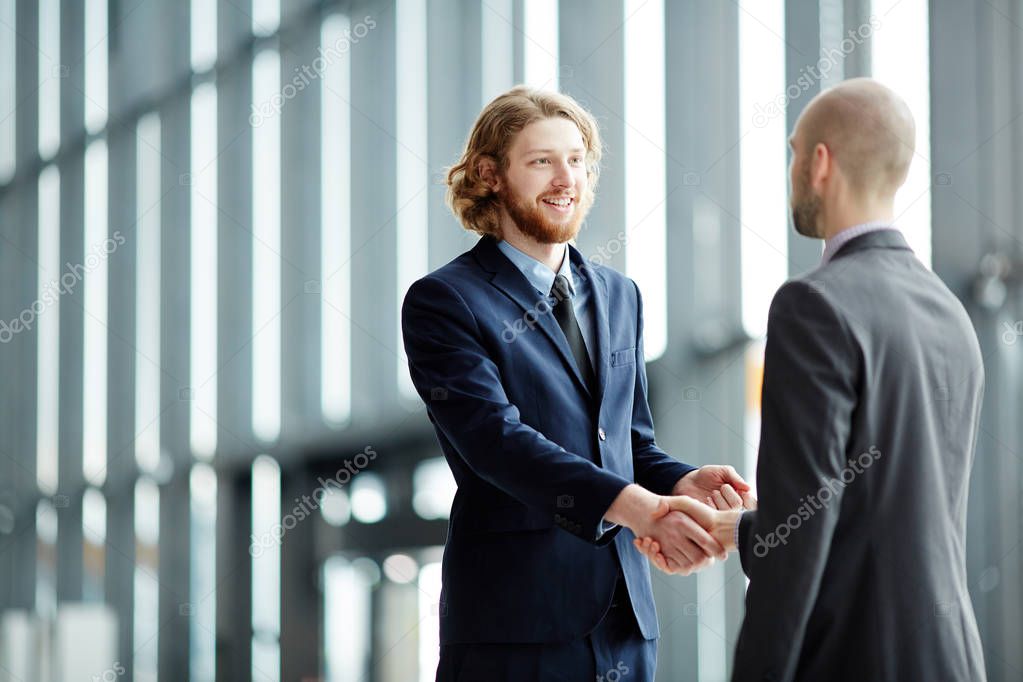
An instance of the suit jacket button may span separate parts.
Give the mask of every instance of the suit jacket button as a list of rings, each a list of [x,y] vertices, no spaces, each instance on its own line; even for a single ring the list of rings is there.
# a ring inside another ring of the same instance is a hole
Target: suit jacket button
[[[604,441],[606,440],[606,434],[605,430],[601,427],[599,427],[598,430],[598,436],[599,440]]]

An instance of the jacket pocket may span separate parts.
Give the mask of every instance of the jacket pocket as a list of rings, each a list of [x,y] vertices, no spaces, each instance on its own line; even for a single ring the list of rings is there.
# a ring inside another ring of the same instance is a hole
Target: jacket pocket
[[[613,351],[610,357],[610,363],[611,367],[633,364],[636,362],[636,350],[635,346],[630,348],[614,351]]]

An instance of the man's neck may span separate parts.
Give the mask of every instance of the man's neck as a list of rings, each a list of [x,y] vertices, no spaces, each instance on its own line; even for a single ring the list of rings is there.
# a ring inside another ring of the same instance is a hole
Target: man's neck
[[[894,209],[892,201],[882,201],[878,202],[863,202],[853,206],[841,207],[830,215],[824,216],[823,237],[826,241],[831,239],[848,229],[862,224],[880,222],[891,224],[894,222]]]
[[[567,248],[564,243],[542,244],[528,237],[515,229],[507,229],[503,230],[503,239],[512,246],[547,266],[556,274],[560,269],[563,261],[567,254]]]

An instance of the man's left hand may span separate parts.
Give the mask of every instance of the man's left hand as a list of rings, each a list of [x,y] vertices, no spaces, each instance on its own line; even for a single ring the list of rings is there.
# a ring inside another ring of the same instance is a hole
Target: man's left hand
[[[703,502],[714,508],[721,510],[730,509],[756,509],[757,501],[750,491],[750,487],[731,465],[705,465],[680,478],[671,491],[673,496],[684,495]]]

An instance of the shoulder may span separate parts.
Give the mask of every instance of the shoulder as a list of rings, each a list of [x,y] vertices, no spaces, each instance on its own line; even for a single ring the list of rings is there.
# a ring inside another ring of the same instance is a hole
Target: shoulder
[[[771,302],[770,317],[780,316],[799,319],[815,317],[838,318],[838,310],[832,295],[834,283],[824,278],[819,278],[816,272],[785,282],[777,291]]]
[[[817,276],[823,271],[818,270],[802,277],[788,281],[777,291],[771,303],[768,320],[768,337],[798,339],[802,343],[827,340],[829,345],[837,344],[852,351],[857,345],[852,328],[846,315],[836,299],[836,284],[827,278]]]
[[[442,296],[464,299],[474,290],[478,290],[480,282],[486,279],[487,274],[479,265],[471,251],[467,251],[446,264],[415,281],[410,287],[405,297],[405,302],[414,301],[425,296]]]

